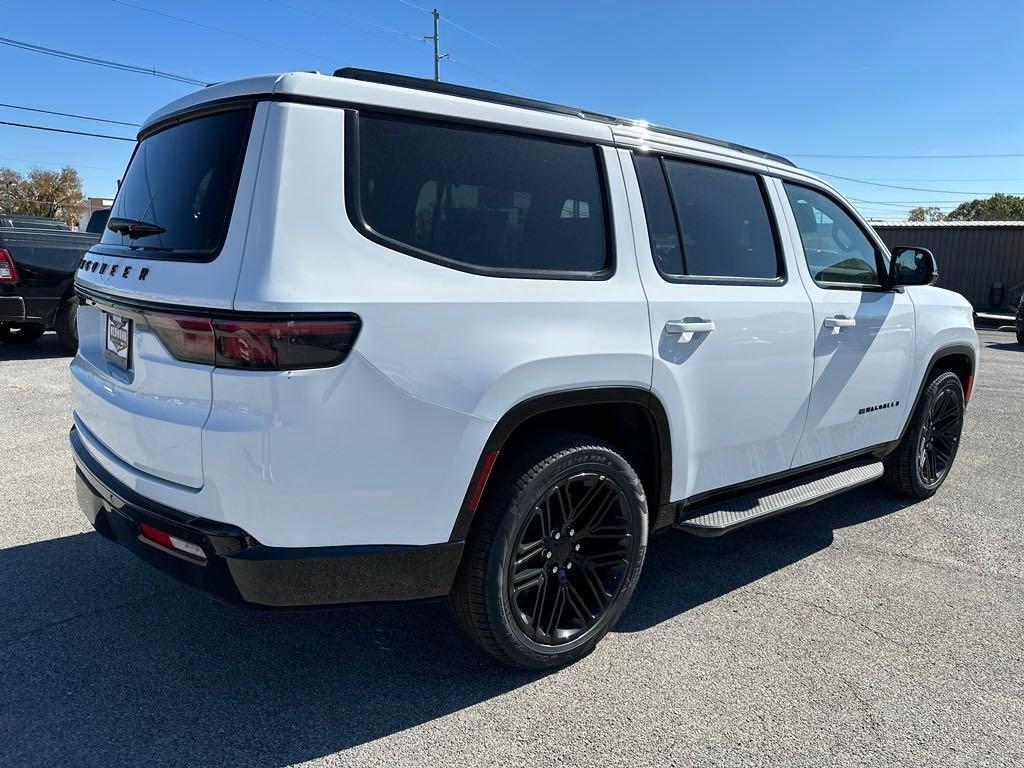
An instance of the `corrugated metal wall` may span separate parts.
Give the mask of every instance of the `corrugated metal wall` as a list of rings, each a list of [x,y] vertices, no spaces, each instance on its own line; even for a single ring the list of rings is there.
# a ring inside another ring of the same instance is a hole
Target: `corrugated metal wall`
[[[977,310],[1014,310],[1024,288],[1024,226],[911,226],[875,224],[875,229],[890,248],[896,245],[927,247],[935,255],[939,271],[938,286],[963,294]]]

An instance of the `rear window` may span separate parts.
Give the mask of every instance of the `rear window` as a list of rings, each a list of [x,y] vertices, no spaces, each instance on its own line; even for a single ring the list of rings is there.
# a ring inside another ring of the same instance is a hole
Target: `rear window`
[[[163,130],[144,139],[135,151],[118,193],[100,244],[196,256],[200,258],[214,256],[223,244],[248,138],[252,111],[247,107],[199,117]],[[136,222],[135,228],[127,229],[130,222]],[[112,230],[119,225],[120,233]]]
[[[357,131],[356,200],[350,200],[350,213],[369,235],[414,256],[468,271],[511,276],[597,277],[610,265],[603,184],[596,148],[587,145],[509,134],[442,123],[432,123],[363,113],[350,124]]]

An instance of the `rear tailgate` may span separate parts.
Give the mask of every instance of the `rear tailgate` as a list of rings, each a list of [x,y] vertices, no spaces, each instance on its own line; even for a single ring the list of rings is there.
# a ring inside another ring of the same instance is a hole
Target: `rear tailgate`
[[[216,112],[184,117],[141,139],[127,171],[101,242],[86,254],[76,274],[76,284],[84,302],[79,312],[79,352],[72,364],[75,421],[86,437],[124,465],[168,481],[196,489],[203,485],[201,430],[211,409],[212,366],[175,359],[147,323],[147,312],[231,308],[240,269],[267,105],[240,104]]]

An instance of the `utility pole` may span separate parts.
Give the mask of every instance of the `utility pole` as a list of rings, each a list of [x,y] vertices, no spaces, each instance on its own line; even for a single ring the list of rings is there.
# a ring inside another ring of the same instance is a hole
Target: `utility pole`
[[[440,16],[438,9],[434,8],[432,12],[433,22],[433,35],[425,37],[422,39],[432,41],[433,45],[434,75],[434,81],[439,81],[439,64],[441,60],[449,57],[449,53],[439,54],[439,43],[438,24]]]

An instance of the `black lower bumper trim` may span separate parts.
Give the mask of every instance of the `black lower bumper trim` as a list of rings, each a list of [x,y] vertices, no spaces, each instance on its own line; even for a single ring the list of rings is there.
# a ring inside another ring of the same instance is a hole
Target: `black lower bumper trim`
[[[424,546],[380,545],[300,548],[267,547],[236,526],[195,517],[142,497],[109,474],[88,451],[75,427],[70,434],[76,465],[76,488],[80,508],[99,533],[127,548],[157,568],[225,602],[261,607],[301,607],[425,599],[445,596],[449,592],[461,558],[463,541]],[[140,536],[139,525],[142,521],[202,548],[207,562],[152,545]]]
[[[26,309],[24,299],[19,296],[0,296],[0,322],[11,322],[24,321],[26,318]]]

